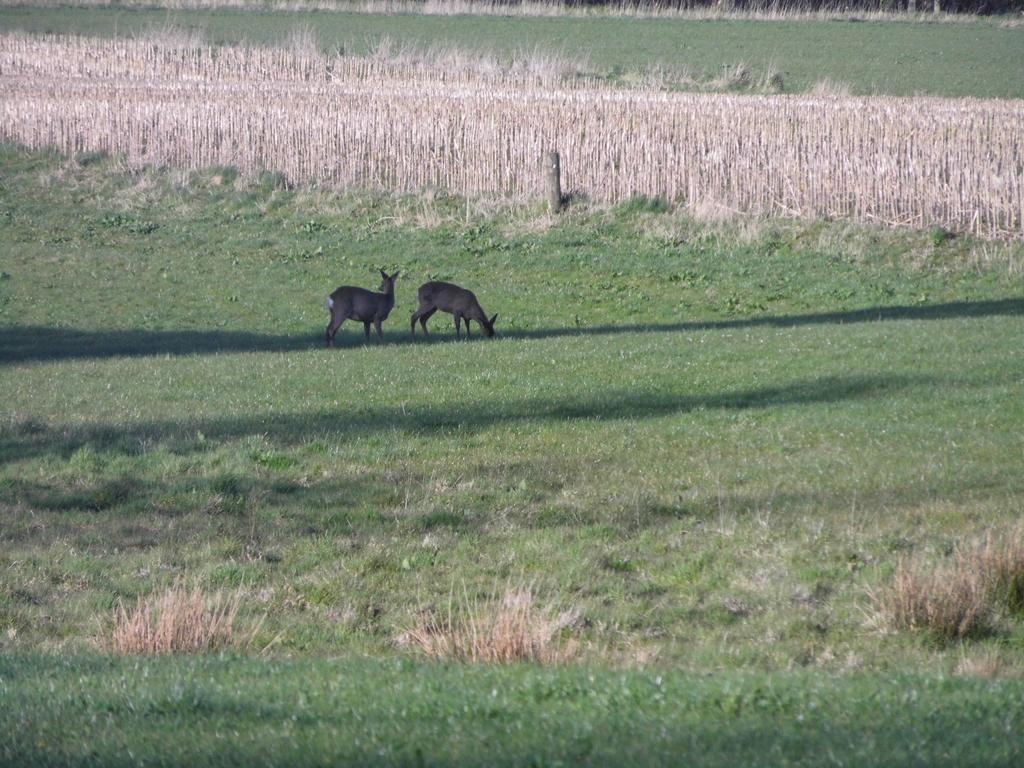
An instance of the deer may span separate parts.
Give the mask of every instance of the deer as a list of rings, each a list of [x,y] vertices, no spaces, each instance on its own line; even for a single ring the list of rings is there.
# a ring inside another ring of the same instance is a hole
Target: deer
[[[474,294],[468,290],[447,282],[432,281],[422,284],[418,290],[419,308],[411,315],[411,331],[415,338],[417,320],[421,325],[424,335],[428,335],[427,320],[438,310],[450,313],[454,316],[454,320],[457,337],[461,337],[461,322],[465,321],[467,338],[470,337],[470,320],[477,320],[487,337],[494,337],[494,324],[497,318],[497,314],[488,319]]]
[[[366,341],[370,336],[370,327],[373,323],[379,338],[383,339],[381,324],[389,315],[395,304],[394,287],[400,272],[389,275],[381,269],[382,283],[377,293],[359,287],[349,286],[338,287],[326,300],[326,307],[331,314],[331,319],[326,330],[326,344],[328,348],[333,346],[335,335],[345,320],[350,319],[363,321]]]

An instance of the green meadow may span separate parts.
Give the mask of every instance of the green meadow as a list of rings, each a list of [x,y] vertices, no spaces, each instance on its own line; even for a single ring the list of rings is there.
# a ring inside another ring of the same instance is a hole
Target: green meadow
[[[143,595],[185,573],[216,587],[246,587],[285,651],[384,651],[417,609],[448,596],[453,580],[482,588],[523,578],[553,599],[583,606],[595,655],[648,644],[674,664],[769,669],[820,663],[831,667],[940,669],[946,651],[864,629],[865,587],[882,582],[904,552],[947,554],[956,542],[1020,516],[1022,447],[1020,246],[971,243],[939,233],[898,233],[828,224],[703,224],[646,200],[603,211],[577,210],[554,222],[538,209],[468,209],[461,200],[385,198],[291,191],[230,179],[230,172],[121,174],[108,159],[76,164],[8,149],[4,154],[2,320],[0,343],[5,395],[0,496],[5,508],[4,579],[16,648],[86,646],[116,599]],[[451,279],[474,289],[488,313],[498,312],[499,339],[456,342],[449,315],[435,315],[429,340],[408,333],[416,286],[429,279]],[[346,323],[333,350],[323,349],[324,296],[340,283],[377,287],[380,268],[403,270],[383,344]]]
[[[730,765],[770,755],[775,763],[818,764],[830,753],[842,764],[1010,764],[1020,760],[1024,628],[1014,614],[1000,615],[986,633],[956,642],[888,628],[872,600],[905,557],[940,564],[987,531],[1006,532],[1021,519],[1024,451],[1024,245],[828,222],[697,221],[657,200],[637,200],[606,210],[578,204],[554,219],[541,208],[427,195],[407,198],[288,189],[273,175],[240,180],[232,170],[134,172],[108,157],[62,158],[5,147],[0,154],[0,693],[0,760],[8,764],[162,764],[583,764],[687,762]],[[475,668],[426,662],[400,641],[421,615],[466,600],[485,602],[525,583],[544,605],[578,615],[561,637],[579,646],[570,666]],[[240,655],[136,661],[107,655],[115,607],[182,581],[242,595],[239,624],[256,632]],[[417,285],[434,278],[473,288],[488,314],[498,313],[497,339],[455,340],[450,315],[435,315],[429,339],[409,336]],[[402,272],[382,342],[347,322],[332,350],[324,349],[325,296],[340,284],[377,288],[380,268]]]
[[[208,10],[43,7],[25,6],[0,7],[0,29],[100,36],[134,36],[170,28],[199,33],[212,42],[270,43],[289,39],[296,30],[310,33],[323,49],[366,53],[386,37],[396,50],[405,46],[455,48],[507,55],[525,52],[558,53],[583,62],[585,73],[616,80],[657,68],[688,72],[700,82],[721,78],[742,65],[749,68],[753,82],[735,86],[742,89],[774,74],[773,89],[788,93],[802,93],[824,79],[844,86],[852,93],[902,96],[925,95],[955,97],[1024,98],[1024,27],[1001,25],[998,19],[956,23],[853,21],[702,21],[678,19],[461,16],[382,15],[323,12],[263,12],[226,9]]]
[[[832,677],[799,672],[785,676],[699,675],[680,672],[567,668],[428,666],[396,661],[199,658],[124,660],[89,658],[56,659],[48,656],[13,660],[0,656],[0,762],[7,765],[224,765],[508,766],[693,765],[709,766],[770,765],[1014,766],[1023,754],[1018,736],[1024,707],[1021,685],[1007,681],[939,680],[911,675]]]

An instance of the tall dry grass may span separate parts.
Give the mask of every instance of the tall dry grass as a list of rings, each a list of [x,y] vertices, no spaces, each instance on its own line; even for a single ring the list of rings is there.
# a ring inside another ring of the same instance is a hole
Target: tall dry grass
[[[574,611],[559,611],[539,605],[531,588],[524,586],[514,586],[506,589],[503,595],[482,603],[465,597],[460,602],[451,597],[446,613],[440,616],[432,612],[423,613],[415,625],[399,637],[399,645],[413,649],[431,658],[472,663],[511,663],[525,661],[547,664],[567,660],[575,652],[576,644],[560,642],[559,635],[577,619]]]
[[[236,622],[241,602],[241,592],[226,596],[220,592],[208,596],[198,585],[189,590],[184,584],[178,583],[159,596],[139,597],[134,606],[119,603],[115,610],[115,621],[109,641],[112,651],[121,654],[149,654],[196,653],[227,648],[248,646],[260,626],[243,633],[237,629]]]
[[[243,9],[303,12],[316,11],[336,11],[371,14],[414,14],[434,16],[465,15],[539,17],[627,17],[702,20],[741,19],[769,21],[845,20],[868,21],[913,21],[955,23],[977,23],[980,17],[973,12],[981,3],[942,3],[942,10],[935,14],[933,3],[918,3],[918,10],[910,11],[906,2],[889,3],[872,0],[812,3],[795,0],[756,0],[740,3],[711,0],[622,0],[600,4],[572,3],[557,0],[391,0],[0,0],[0,5],[152,8],[156,7],[179,10],[210,9]]]
[[[941,638],[954,639],[983,634],[992,629],[999,615],[1014,617],[1024,612],[1024,525],[1007,532],[997,533],[990,532],[972,545],[955,548],[951,561],[937,566],[919,558],[900,561],[890,585],[870,594],[880,624],[896,630],[925,630]]]
[[[664,92],[652,87],[613,89],[576,76],[572,65],[532,66],[445,57],[323,55],[305,46],[259,48],[8,34],[0,37],[0,138],[34,147],[56,147],[67,153],[104,151],[124,155],[132,166],[165,165],[194,169],[214,165],[236,166],[244,175],[272,169],[298,184],[380,188],[403,193],[435,188],[469,196],[536,197],[543,195],[542,157],[549,148],[561,151],[564,188],[601,204],[637,196],[660,197],[695,207],[712,205],[755,214],[841,218],[917,227],[937,226],[993,238],[1024,237],[1024,102],[956,99],[819,96],[747,96]]]

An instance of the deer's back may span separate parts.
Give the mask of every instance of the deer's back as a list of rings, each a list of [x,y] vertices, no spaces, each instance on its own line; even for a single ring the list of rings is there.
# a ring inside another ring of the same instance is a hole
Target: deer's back
[[[361,320],[370,320],[379,314],[385,319],[392,306],[388,306],[387,296],[357,286],[340,286],[330,296],[336,307],[340,305],[348,308],[349,317]]]
[[[419,289],[418,296],[420,303],[430,304],[443,311],[450,312],[454,310],[466,310],[477,305],[476,297],[471,291],[447,282],[434,281],[423,284]]]

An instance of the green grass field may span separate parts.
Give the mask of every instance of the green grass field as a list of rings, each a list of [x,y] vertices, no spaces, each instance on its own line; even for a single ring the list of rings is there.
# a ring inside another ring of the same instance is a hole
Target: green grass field
[[[799,664],[876,669],[943,669],[949,650],[864,629],[865,587],[881,583],[904,552],[944,553],[971,534],[1019,518],[1022,480],[1021,248],[825,224],[702,225],[640,203],[606,211],[576,211],[555,224],[531,210],[468,212],[460,201],[332,196],[226,183],[224,174],[121,174],[109,160],[80,167],[11,150],[4,153],[1,356],[5,395],[0,493],[6,516],[3,582],[14,648],[87,647],[116,599],[146,593],[186,572],[215,587],[246,585],[285,651],[384,653],[418,609],[445,599],[454,579],[480,590],[523,577],[555,600],[583,606],[595,657],[647,646],[682,666],[780,669]],[[432,339],[411,341],[407,322],[420,281],[450,278],[475,289],[488,313],[498,312],[500,340],[456,343],[445,315],[434,318]],[[384,342],[363,343],[362,328],[343,327],[336,350],[323,350],[324,296],[338,284],[377,285],[377,267],[404,271]],[[996,639],[1019,648],[1020,631]]]
[[[576,207],[554,222],[541,210],[427,196],[401,199],[280,189],[275,177],[238,181],[232,171],[126,173],[115,160],[90,157],[79,163],[5,147],[0,156],[0,607],[2,759],[6,764],[114,764],[144,753],[160,764],[347,761],[388,764],[609,764],[620,759],[734,764],[768,754],[795,764],[818,764],[829,749],[843,763],[962,764],[967,754],[994,765],[1019,761],[1024,633],[1018,616],[1001,616],[990,633],[958,643],[880,629],[867,590],[883,588],[906,555],[944,563],[957,545],[1021,520],[1024,446],[1024,246],[821,222],[699,222],[643,199],[607,211]],[[579,668],[466,669],[423,664],[395,642],[423,610],[444,609],[454,591],[483,599],[527,582],[547,605],[578,609]],[[262,623],[251,650],[267,647],[272,661],[236,658],[139,662],[101,658],[117,602],[158,592],[180,578],[243,592],[242,625]],[[434,317],[430,341],[408,336],[416,286],[427,279],[451,279],[472,288],[498,323],[499,339],[456,342],[448,316]],[[383,344],[346,324],[334,350],[323,350],[324,296],[340,283],[377,287],[379,268],[403,270]],[[973,669],[1004,680],[993,682],[949,677]]]
[[[542,50],[587,56],[594,74],[613,78],[657,66],[686,67],[700,80],[713,79],[741,62],[752,68],[755,76],[774,70],[782,74],[784,92],[802,92],[824,78],[847,85],[854,94],[927,95],[963,97],[1024,98],[1024,27],[1002,27],[992,21],[957,24],[831,21],[799,22],[707,21],[626,18],[555,18],[393,15],[232,11],[193,11],[12,7],[0,7],[0,29],[96,35],[132,35],[168,26],[201,31],[215,42],[282,40],[295,28],[312,28],[324,49],[343,46],[361,53],[385,35],[397,44],[439,45],[499,52]]]
[[[803,673],[768,678],[730,674],[709,677],[675,672],[424,666],[407,663],[327,660],[269,661],[212,658],[134,661],[0,657],[0,762],[6,765],[286,765],[295,766],[346,765],[417,766],[788,765],[997,766],[1018,765],[1023,755],[1018,733],[1024,714],[1024,690],[1018,683],[971,680],[938,680],[907,675],[834,678]]]

